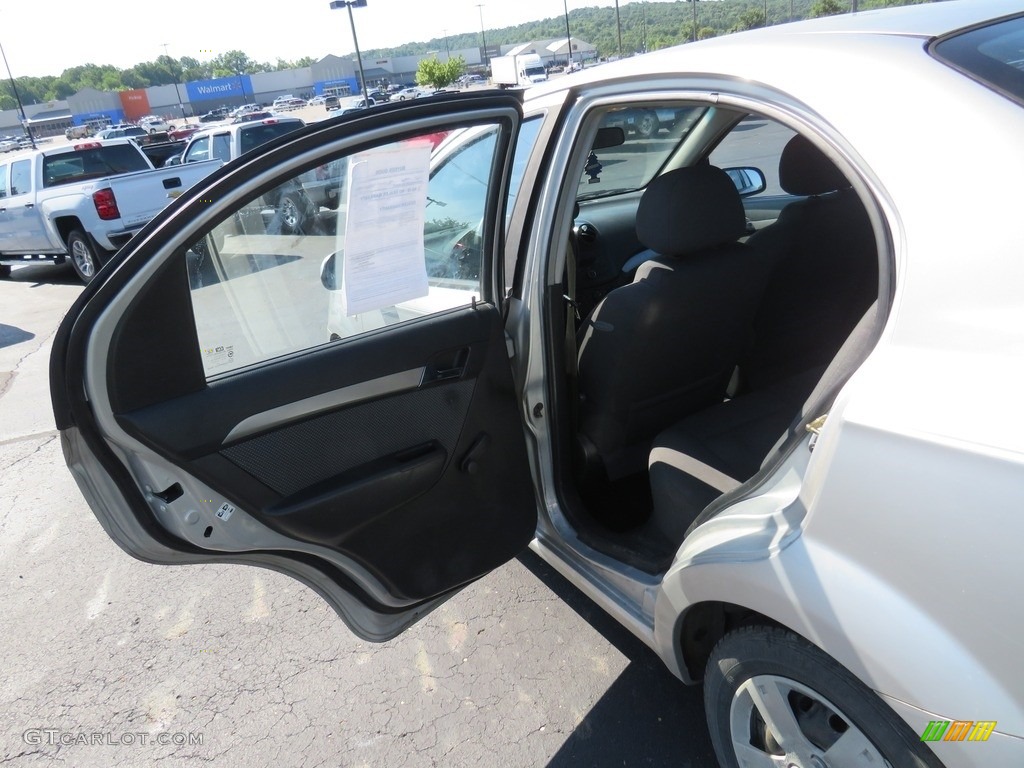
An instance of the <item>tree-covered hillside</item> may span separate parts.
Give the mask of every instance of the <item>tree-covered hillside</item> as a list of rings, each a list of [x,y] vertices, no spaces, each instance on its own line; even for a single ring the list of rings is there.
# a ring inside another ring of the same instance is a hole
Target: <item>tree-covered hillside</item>
[[[669,2],[620,1],[620,18],[623,56],[689,41],[694,37],[693,14],[696,9],[698,39],[765,25],[765,7],[769,25],[808,17],[848,12],[854,2],[860,10],[933,1],[929,0],[724,0],[696,2],[696,8],[687,0]],[[216,77],[309,66],[314,60],[308,57],[292,62],[279,59],[276,63],[256,62],[241,51],[230,51],[204,63],[188,56],[177,60],[167,55],[126,69],[89,63],[67,69],[58,76],[16,78],[17,86],[24,104],[31,104],[66,98],[85,87],[114,91]],[[572,36],[595,45],[601,58],[619,55],[615,9],[590,7],[570,10],[569,21]],[[488,48],[540,39],[556,38],[565,35],[565,19],[562,15],[501,29],[486,29]],[[363,51],[366,59],[425,54],[449,49],[454,50],[476,47],[481,43],[479,29],[468,32],[404,45],[396,48]],[[16,104],[8,81],[0,81],[0,110],[14,109]]]

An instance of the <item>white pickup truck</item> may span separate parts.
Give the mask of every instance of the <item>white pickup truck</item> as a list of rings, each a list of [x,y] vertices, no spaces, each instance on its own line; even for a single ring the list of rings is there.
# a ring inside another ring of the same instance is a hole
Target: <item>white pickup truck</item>
[[[83,282],[89,282],[99,267],[167,204],[220,165],[219,160],[194,166],[155,169],[140,148],[128,139],[87,141],[36,151],[0,161],[0,277],[10,272],[10,265],[38,259],[62,263],[69,257],[73,268]]]
[[[211,128],[191,135],[182,156],[182,164],[217,159],[228,162],[272,140],[303,127],[305,123],[300,118],[280,117],[238,123]],[[338,206],[339,175],[344,173],[344,163],[330,163],[297,176],[293,188],[277,190],[281,198],[274,203],[280,208],[284,230],[291,232],[300,231],[311,216],[322,207],[334,209]]]

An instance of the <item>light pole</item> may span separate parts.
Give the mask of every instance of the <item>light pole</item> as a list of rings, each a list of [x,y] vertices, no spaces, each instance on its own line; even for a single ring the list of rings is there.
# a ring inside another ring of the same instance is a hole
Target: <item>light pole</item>
[[[642,52],[646,53],[648,49],[647,46],[647,34],[646,11],[646,2],[641,2],[642,20]]]
[[[360,92],[369,107],[369,102],[366,95],[366,82],[357,38],[356,29],[352,12],[352,7],[366,7],[367,3],[366,0],[332,0],[328,6],[333,9],[347,8],[349,16],[354,45],[358,64],[360,79]]]
[[[0,45],[0,55],[2,55],[5,66],[7,70],[10,83],[18,108],[22,121],[23,128],[29,139],[33,149],[36,149],[36,143],[30,127],[28,121],[17,87],[1,44]]]
[[[443,31],[445,39],[446,51],[446,55],[447,59],[450,59],[450,52],[449,39],[447,29],[444,29]]]
[[[563,0],[563,3],[565,15],[566,30],[567,38],[567,51],[568,65],[567,69],[571,69],[572,65],[572,52],[571,35],[569,23],[569,18],[567,6],[567,0]]]
[[[621,25],[619,7],[619,1],[615,0],[616,23],[617,33],[617,45],[618,55],[621,60],[622,57],[622,44]]]
[[[483,4],[476,4],[477,9],[478,7],[480,22],[483,53],[485,67],[489,67],[489,58],[487,51],[485,31],[482,13]]]
[[[184,108],[180,93],[178,81],[178,77],[174,75],[175,82],[174,84],[179,108],[184,122],[187,124],[188,120]],[[165,50],[165,56],[169,59],[168,48],[168,43],[162,44]]]
[[[693,24],[692,41],[695,42],[697,41],[697,4],[698,0],[690,0],[692,6],[693,16]]]

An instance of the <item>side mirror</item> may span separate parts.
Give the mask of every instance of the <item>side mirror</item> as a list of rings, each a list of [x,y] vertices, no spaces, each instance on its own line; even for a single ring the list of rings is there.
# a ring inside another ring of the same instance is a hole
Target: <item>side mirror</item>
[[[333,253],[325,258],[321,266],[320,275],[321,283],[327,290],[333,291],[340,289],[340,276],[337,271],[337,253]]]
[[[737,168],[727,168],[723,169],[732,181],[742,198],[748,197],[764,191],[767,187],[766,177],[761,170],[753,167],[739,167]]]

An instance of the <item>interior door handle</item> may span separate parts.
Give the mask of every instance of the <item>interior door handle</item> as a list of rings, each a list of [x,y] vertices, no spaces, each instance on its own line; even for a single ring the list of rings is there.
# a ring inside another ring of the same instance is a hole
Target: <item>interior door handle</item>
[[[438,354],[431,359],[425,368],[423,383],[457,379],[461,377],[465,371],[469,356],[469,347],[465,347]]]

